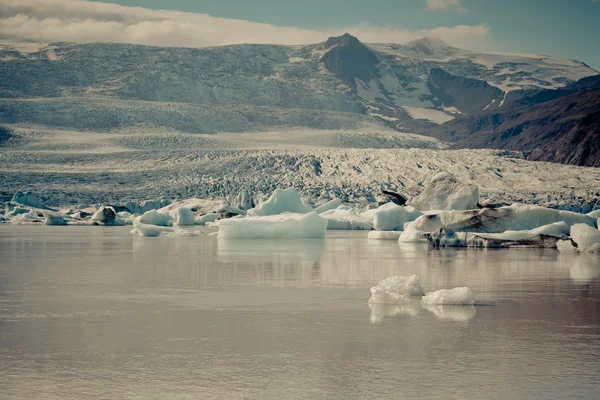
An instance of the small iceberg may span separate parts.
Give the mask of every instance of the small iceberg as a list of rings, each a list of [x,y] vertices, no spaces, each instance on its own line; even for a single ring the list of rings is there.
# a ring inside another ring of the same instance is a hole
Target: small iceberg
[[[428,293],[422,297],[422,303],[429,305],[472,305],[476,302],[476,297],[470,288],[466,287],[458,287],[453,289],[443,289]]]
[[[408,277],[396,276],[388,277],[371,288],[371,296],[369,300],[369,304],[401,304],[411,302],[411,296],[421,296],[425,293],[420,283],[420,278],[416,275],[412,275]]]
[[[287,213],[276,215],[261,217],[230,218],[216,222],[219,228],[218,239],[289,239],[312,238],[324,238],[328,223],[328,220],[313,212],[307,214]]]

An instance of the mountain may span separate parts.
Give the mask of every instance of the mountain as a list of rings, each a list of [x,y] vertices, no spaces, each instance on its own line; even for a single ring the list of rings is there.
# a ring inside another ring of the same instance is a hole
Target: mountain
[[[525,105],[507,110],[488,111],[483,113],[457,118],[439,127],[433,136],[452,143],[456,148],[487,148],[525,151],[529,160],[550,161],[585,166],[600,167],[600,87],[596,84],[600,79],[596,78],[575,84],[564,90],[540,92],[533,96],[524,100]],[[547,98],[553,98],[548,101],[540,101]]]
[[[29,123],[77,129],[119,129],[134,126],[149,126],[195,133],[237,132],[296,126],[318,129],[355,129],[365,124],[382,124],[403,132],[424,133],[457,116],[510,107],[514,104],[543,90],[561,88],[597,72],[581,62],[534,55],[488,54],[459,49],[434,38],[425,38],[405,44],[365,44],[353,36],[347,34],[308,46],[240,45],[196,49],[186,48],[167,48],[111,43],[74,44],[70,43],[28,43],[0,40],[0,123]]]

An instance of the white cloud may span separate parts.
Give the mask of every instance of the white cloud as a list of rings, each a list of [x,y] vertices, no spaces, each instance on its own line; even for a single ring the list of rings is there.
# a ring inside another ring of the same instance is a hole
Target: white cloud
[[[450,10],[461,12],[467,12],[462,3],[462,0],[426,0],[426,5],[425,9],[429,11]]]
[[[127,7],[114,4],[79,0],[0,0],[0,37],[49,42],[62,41],[82,43],[97,42],[110,42],[182,47],[202,47],[244,43],[287,44],[308,44],[324,41],[327,37],[349,32],[365,42],[390,42],[401,43],[425,36],[437,36],[454,45],[466,47],[483,44],[489,35],[491,29],[486,25],[465,25],[418,30],[412,30],[389,26],[362,24],[338,30],[315,30],[286,26],[279,26],[242,20],[212,17],[206,14]]]

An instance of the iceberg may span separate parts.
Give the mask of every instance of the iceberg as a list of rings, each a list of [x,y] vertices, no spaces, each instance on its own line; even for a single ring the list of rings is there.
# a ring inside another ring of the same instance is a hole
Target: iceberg
[[[438,210],[468,210],[477,208],[479,197],[479,188],[475,184],[458,181],[452,174],[445,172],[439,172],[428,181],[424,190],[419,196],[411,200],[409,204],[421,211]]]
[[[597,227],[597,220],[587,215],[568,211],[556,210],[538,206],[518,204],[497,208],[466,211],[443,211],[427,213],[409,224],[410,228],[422,232],[432,232],[445,227],[455,232],[500,233],[507,231],[518,231],[529,230],[562,221],[569,226],[579,223],[583,223],[593,227]]]
[[[171,215],[174,219],[174,225],[179,226],[191,226],[195,224],[196,220],[194,214],[189,208],[181,207],[173,211]]]
[[[205,225],[210,222],[214,222],[219,220],[221,218],[221,214],[217,213],[210,213],[197,217],[196,218],[195,223],[199,225]]]
[[[317,214],[321,214],[327,211],[336,209],[342,205],[342,203],[341,199],[337,198],[335,198],[324,204],[320,206],[315,208],[314,210]]]
[[[563,221],[547,225],[530,230],[518,231],[506,231],[503,233],[487,233],[455,232],[446,227],[425,235],[432,246],[437,247],[483,247],[487,248],[491,247],[496,248],[522,247],[545,248],[556,248],[558,240],[568,238],[569,226]]]
[[[401,304],[411,302],[411,296],[422,296],[424,292],[417,275],[412,275],[408,277],[396,276],[389,277],[381,281],[375,286],[371,287],[371,296],[369,300],[369,304]]]
[[[405,223],[413,221],[422,215],[422,213],[413,207],[409,206],[400,206],[392,202],[390,202],[380,207],[373,212],[373,226],[378,231],[386,231],[403,230]]]
[[[160,226],[171,226],[173,223],[173,218],[170,214],[160,212],[156,210],[151,210],[146,212],[140,217],[138,219],[141,224],[144,224]]]
[[[313,210],[306,200],[302,198],[295,188],[289,188],[285,190],[276,189],[268,200],[259,205],[259,206],[248,211],[248,215],[253,216],[268,216],[280,214],[287,212],[303,214],[311,212]]]
[[[404,228],[404,232],[403,230],[398,240],[399,243],[425,243],[429,240],[425,236],[428,232],[421,231],[415,228],[413,224],[407,223]]]
[[[46,225],[67,225],[67,222],[61,216],[46,212],[43,212],[44,218],[45,218],[44,223]]]
[[[109,206],[101,206],[92,216],[90,221],[106,224],[111,224],[115,223],[116,214],[113,208]]]
[[[559,242],[558,247],[559,251],[564,252],[587,253],[600,253],[600,231],[585,224],[576,224],[571,227],[571,240],[567,240]]]
[[[458,287],[453,289],[443,289],[428,293],[422,297],[422,303],[429,305],[472,305],[476,302],[476,297],[470,288],[466,287]]]
[[[372,224],[350,211],[341,209],[334,209],[323,212],[320,216],[328,220],[328,224],[327,229],[332,230],[372,230]]]
[[[287,213],[276,215],[260,217],[254,216],[255,217],[232,218],[218,221],[217,223],[219,230],[218,239],[286,239],[309,238],[324,238],[327,227],[328,221],[314,212],[305,214]]]

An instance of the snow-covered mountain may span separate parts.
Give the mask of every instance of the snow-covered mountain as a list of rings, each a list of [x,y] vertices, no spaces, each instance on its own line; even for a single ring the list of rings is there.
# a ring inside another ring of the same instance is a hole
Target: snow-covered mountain
[[[252,131],[287,126],[306,126],[319,129],[358,127],[365,123],[380,123],[402,131],[419,132],[449,120],[454,116],[507,106],[536,90],[561,87],[597,72],[581,62],[544,56],[479,53],[451,47],[439,39],[427,38],[405,44],[363,44],[356,38],[346,34],[318,44],[306,46],[238,45],[199,49],[154,47],[123,44],[18,43],[0,40],[0,123],[34,123],[66,128],[91,129],[147,125],[201,133]]]

